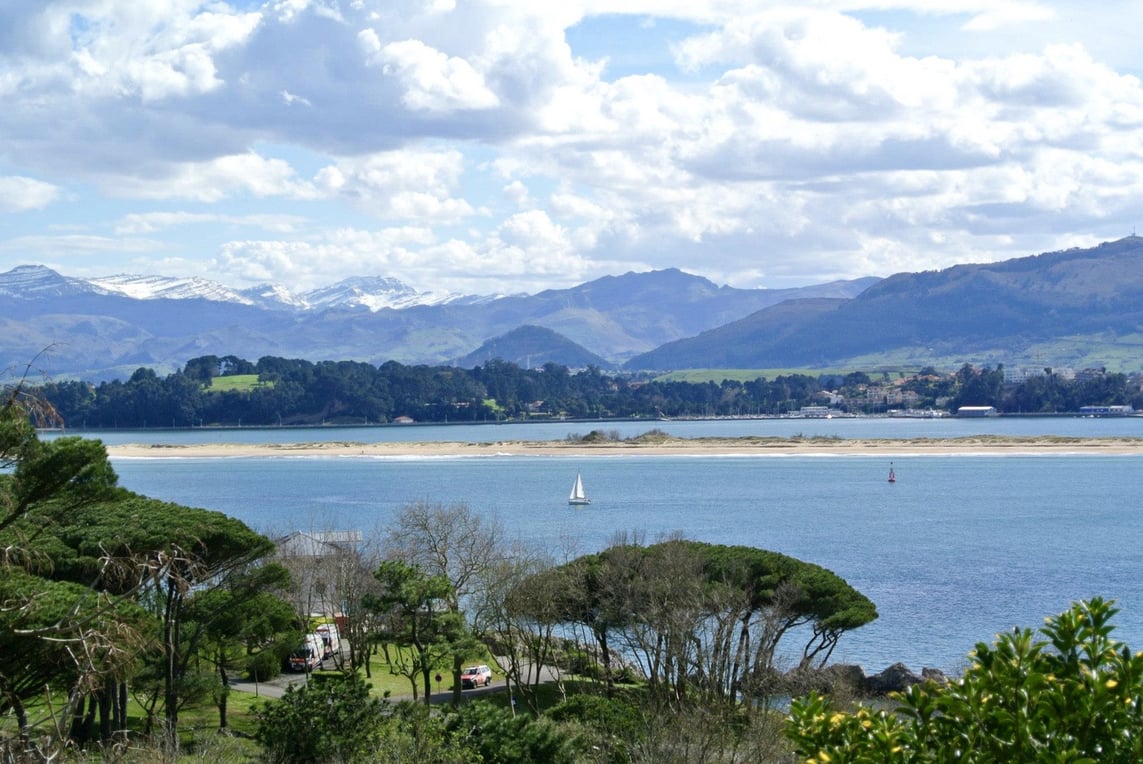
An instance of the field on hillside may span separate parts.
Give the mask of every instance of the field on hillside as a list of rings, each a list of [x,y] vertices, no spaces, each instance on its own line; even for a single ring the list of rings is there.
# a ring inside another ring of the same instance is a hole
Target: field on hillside
[[[242,374],[217,377],[212,378],[208,390],[214,392],[239,391],[248,391],[260,387],[269,387],[273,384],[260,382],[258,374]]]

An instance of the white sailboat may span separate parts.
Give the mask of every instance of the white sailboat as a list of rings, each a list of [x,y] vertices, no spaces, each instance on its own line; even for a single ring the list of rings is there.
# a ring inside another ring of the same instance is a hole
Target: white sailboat
[[[583,485],[581,474],[578,471],[570,493],[568,501],[569,505],[587,505],[591,503],[586,496]]]

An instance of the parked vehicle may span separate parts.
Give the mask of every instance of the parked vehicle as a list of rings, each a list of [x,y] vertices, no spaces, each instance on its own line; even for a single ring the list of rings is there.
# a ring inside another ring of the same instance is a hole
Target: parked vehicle
[[[321,636],[315,633],[307,634],[302,643],[288,658],[289,670],[299,672],[310,671],[320,668],[321,664],[325,657],[325,647]]]
[[[314,631],[314,634],[318,635],[322,642],[323,646],[323,658],[329,658],[340,652],[340,635],[337,625],[333,623],[325,623],[317,626]]]
[[[479,665],[466,668],[461,672],[461,678],[462,688],[474,688],[480,686],[487,686],[492,680],[492,670],[486,665]]]

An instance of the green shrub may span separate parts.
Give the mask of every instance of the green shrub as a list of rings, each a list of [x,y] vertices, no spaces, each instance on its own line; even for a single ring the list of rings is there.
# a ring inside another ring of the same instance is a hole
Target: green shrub
[[[270,702],[255,710],[257,721],[256,739],[262,744],[268,761],[283,764],[295,762],[372,762],[372,753],[381,737],[384,720],[384,705],[380,700],[370,697],[368,685],[358,678],[331,677],[323,681],[310,681],[298,688],[291,685],[280,700]]]
[[[266,649],[248,656],[245,667],[245,674],[249,680],[257,682],[264,682],[279,676],[282,670],[282,660],[272,649]]]
[[[536,719],[526,714],[514,715],[511,711],[483,701],[477,701],[462,706],[446,718],[446,726],[449,731],[463,736],[467,743],[479,753],[483,764],[532,764],[539,761],[548,764],[573,764],[581,747],[579,739],[563,731],[545,716]]]
[[[828,700],[816,693],[794,702],[786,733],[806,764],[829,762],[1077,762],[1133,764],[1143,760],[1143,655],[1110,638],[1112,618],[1117,611],[1111,603],[1098,598],[1080,603],[1049,621],[1040,632],[1047,640],[1037,640],[1027,628],[1001,636],[993,645],[977,644],[972,664],[961,679],[946,686],[930,683],[915,686],[898,696],[901,705],[894,713],[860,706],[852,714],[836,710]]]
[[[602,431],[604,430],[592,430],[586,435],[581,435],[577,433],[573,433],[566,436],[565,440],[569,442],[586,444],[599,443],[613,443],[621,441],[622,439],[618,430]]]
[[[646,726],[639,711],[625,700],[587,694],[571,695],[563,702],[546,712],[545,716],[560,723],[574,723],[580,725],[591,749],[597,752],[596,760],[622,763],[630,760],[629,748],[632,744],[644,740],[646,735]]]

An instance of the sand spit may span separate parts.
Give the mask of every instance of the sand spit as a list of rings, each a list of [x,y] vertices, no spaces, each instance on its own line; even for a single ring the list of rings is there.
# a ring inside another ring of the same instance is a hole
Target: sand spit
[[[697,456],[748,455],[820,455],[827,456],[999,454],[1060,454],[1069,453],[1123,455],[1143,454],[1143,438],[1085,438],[1042,436],[1017,437],[1005,436],[969,436],[960,438],[872,439],[746,437],[732,438],[685,438],[661,437],[599,442],[565,441],[501,441],[481,443],[439,441],[419,442],[348,442],[344,441],[258,444],[220,443],[182,445],[172,444],[128,444],[107,446],[111,458],[339,457],[344,456],[425,458],[444,457],[545,456],[555,457],[692,455]]]

